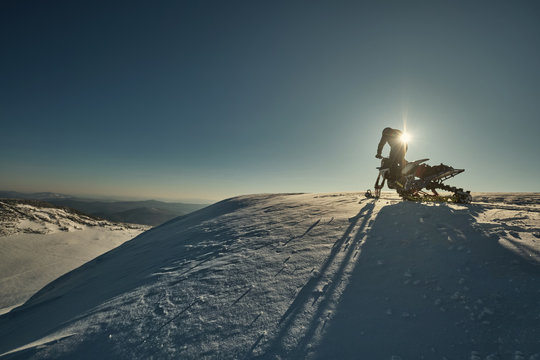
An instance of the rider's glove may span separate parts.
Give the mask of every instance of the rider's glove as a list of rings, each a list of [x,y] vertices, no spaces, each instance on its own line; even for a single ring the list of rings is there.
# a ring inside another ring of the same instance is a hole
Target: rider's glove
[[[380,154],[376,154],[375,157],[378,159],[382,159],[382,156]]]

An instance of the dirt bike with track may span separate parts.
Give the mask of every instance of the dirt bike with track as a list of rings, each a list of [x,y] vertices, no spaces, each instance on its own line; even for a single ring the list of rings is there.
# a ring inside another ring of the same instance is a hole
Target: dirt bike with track
[[[446,181],[465,171],[464,169],[454,169],[453,167],[442,164],[435,166],[430,166],[424,163],[430,159],[422,159],[412,162],[407,162],[403,168],[398,167],[396,172],[396,169],[388,158],[381,158],[381,167],[376,167],[379,171],[375,184],[374,193],[369,190],[365,193],[367,197],[379,198],[381,194],[382,189],[386,183],[389,188],[396,190],[400,197],[405,200],[414,201],[426,201],[449,202],[467,204],[473,200],[470,192],[444,183]],[[439,192],[445,192],[448,194],[443,194]]]

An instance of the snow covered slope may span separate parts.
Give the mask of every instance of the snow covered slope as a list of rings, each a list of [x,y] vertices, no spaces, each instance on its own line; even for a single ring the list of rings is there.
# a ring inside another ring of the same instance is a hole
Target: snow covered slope
[[[145,226],[115,223],[91,217],[68,208],[61,208],[44,202],[28,200],[0,200],[0,314],[4,313],[27,300],[38,290],[56,278],[132,238],[149,228]]]
[[[540,228],[539,194],[499,195],[495,200],[484,193],[480,203],[466,205],[404,203],[389,193],[375,203],[357,194],[339,194],[290,194],[245,196],[226,200],[152,229],[54,281],[21,306],[0,318],[0,353],[6,358],[52,358],[73,359],[118,358],[131,359],[166,358],[177,359],[223,358],[414,359],[540,359]],[[512,196],[522,197],[521,201],[508,200]]]

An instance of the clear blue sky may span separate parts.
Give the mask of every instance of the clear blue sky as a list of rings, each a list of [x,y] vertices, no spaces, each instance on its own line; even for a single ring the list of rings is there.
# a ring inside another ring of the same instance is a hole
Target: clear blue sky
[[[379,161],[374,157],[381,130],[387,126],[401,128],[405,117],[412,136],[407,159],[429,157],[432,164],[444,163],[467,170],[451,183],[475,191],[540,191],[540,4],[536,1],[176,1],[16,1],[0,2],[0,155],[0,189],[176,199],[219,199],[238,194],[266,192],[306,192],[362,191],[373,185]]]

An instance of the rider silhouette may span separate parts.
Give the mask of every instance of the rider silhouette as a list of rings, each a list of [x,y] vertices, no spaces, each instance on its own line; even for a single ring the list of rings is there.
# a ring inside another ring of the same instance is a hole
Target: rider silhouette
[[[406,165],[405,154],[408,148],[407,143],[402,138],[403,132],[397,129],[393,129],[388,127],[382,131],[382,135],[377,150],[376,158],[382,158],[382,151],[386,143],[388,143],[390,147],[389,162],[388,166],[390,169],[390,177],[398,180],[401,174],[401,169]]]

